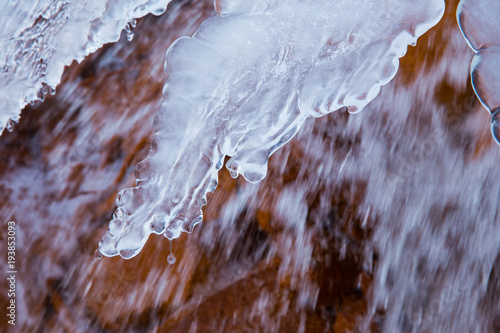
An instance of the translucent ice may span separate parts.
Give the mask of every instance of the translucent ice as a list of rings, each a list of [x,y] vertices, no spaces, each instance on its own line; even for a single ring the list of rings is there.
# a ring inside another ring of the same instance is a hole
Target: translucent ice
[[[61,0],[8,0],[3,2],[0,18],[2,25],[0,33],[0,101],[2,108],[0,112],[0,135],[10,119],[18,121],[21,109],[27,104],[40,98],[48,91],[53,91],[60,80],[64,67],[74,60],[81,62],[85,56],[101,47],[105,43],[114,42],[119,39],[121,31],[126,27],[130,30],[135,21],[133,20],[149,13],[160,14],[165,11],[169,0],[91,0],[83,1]]]
[[[168,81],[164,88],[164,103],[154,122],[155,134],[149,156],[136,167],[137,186],[120,192],[117,199],[118,208],[100,245],[100,250],[105,257],[119,255],[129,259],[140,251],[151,233],[163,234],[170,239],[178,237],[182,231],[191,232],[194,226],[203,220],[201,208],[206,204],[206,194],[215,190],[225,156],[231,156],[226,166],[234,178],[241,174],[250,182],[258,182],[266,176],[268,157],[295,135],[307,117],[319,117],[345,106],[352,112],[358,112],[377,95],[380,88],[394,77],[401,57],[406,53],[407,45],[416,43],[417,38],[438,22],[444,11],[443,0],[407,1],[382,0],[322,1],[216,0],[215,6],[219,16],[206,21],[192,38],[180,38],[167,51],[166,70]]]
[[[471,48],[472,48],[476,51],[494,45],[500,45],[500,19],[499,15],[500,11],[500,2],[496,0],[462,0],[457,9],[457,16],[460,27],[466,38]]]
[[[492,132],[497,142],[500,142],[498,127],[498,114],[495,118],[495,112],[500,106],[500,2],[496,0],[462,0],[459,5],[457,11],[457,19],[462,32],[469,44],[476,54],[472,60],[471,65],[471,77],[472,85],[480,101],[492,115]]]
[[[496,46],[492,46],[481,50],[476,53],[471,63],[471,78],[474,89],[478,97],[485,107],[491,112],[500,107],[500,45]],[[499,20],[500,18],[500,11],[499,13]]]
[[[494,137],[498,144],[500,144],[500,108],[498,109],[497,109],[493,112],[492,117],[491,130]]]

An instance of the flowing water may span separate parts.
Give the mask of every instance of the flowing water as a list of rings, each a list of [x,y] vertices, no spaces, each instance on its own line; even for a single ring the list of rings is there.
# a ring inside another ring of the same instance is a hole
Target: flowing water
[[[417,41],[400,61],[398,73],[360,113],[351,114],[346,107],[320,118],[307,118],[293,139],[274,153],[268,163],[266,179],[254,184],[231,178],[225,167],[219,172],[217,190],[208,195],[202,221],[189,233],[172,240],[152,234],[140,253],[128,261],[119,257],[96,259],[94,254],[115,208],[115,198],[122,189],[135,185],[134,166],[148,154],[154,133],[153,120],[162,103],[162,89],[168,78],[162,74],[165,54],[175,38],[192,35],[205,20],[216,15],[211,1],[173,1],[163,16],[139,19],[131,43],[125,37],[66,69],[56,94],[24,110],[18,125],[0,137],[0,213],[3,219],[1,246],[6,249],[7,221],[16,221],[17,320],[15,329],[2,320],[2,329],[23,332],[463,332],[494,332],[500,330],[500,304],[499,243],[500,151],[490,134],[491,116],[476,97],[470,82],[469,67],[475,52],[468,46],[456,21],[457,1],[448,1],[442,21]],[[0,304],[7,307],[6,279],[1,280]],[[182,157],[201,146],[195,142],[183,149]],[[6,258],[1,257],[2,267],[7,267]]]

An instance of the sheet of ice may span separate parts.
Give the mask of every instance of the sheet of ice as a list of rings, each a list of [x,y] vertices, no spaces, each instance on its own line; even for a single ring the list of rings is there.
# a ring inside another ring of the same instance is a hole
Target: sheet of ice
[[[131,30],[135,24],[135,19],[150,13],[158,15],[164,12],[170,0],[89,0],[83,1],[61,0],[9,0],[4,2],[0,14],[2,25],[0,33],[0,102],[2,106],[0,113],[0,135],[6,126],[11,131],[14,122],[19,120],[21,109],[28,103],[43,98],[43,93],[53,92],[60,80],[64,67],[74,60],[80,62],[88,54],[94,52],[104,44],[117,41],[124,27],[132,37]]]
[[[481,102],[492,115],[492,123],[491,127],[494,138],[500,145],[500,31],[500,2],[495,0],[462,0],[457,9],[457,19],[462,32],[469,45],[476,53],[471,63],[471,81],[476,94]]]
[[[202,208],[206,203],[206,194],[214,190],[226,155],[231,157],[226,165],[234,178],[241,173],[248,181],[257,182],[266,176],[269,156],[294,136],[307,117],[318,117],[346,106],[353,112],[358,112],[377,95],[380,88],[394,77],[398,67],[398,58],[404,55],[409,44],[414,45],[418,37],[438,22],[444,11],[443,0],[319,1],[224,0],[215,2],[218,17],[206,21],[192,38],[180,38],[167,51],[166,70],[168,81],[164,88],[164,103],[154,122],[155,133],[150,154],[136,168],[137,186],[120,192],[117,198],[117,209],[106,233],[98,247],[104,256],[120,255],[130,259],[140,251],[151,233],[163,234],[170,239],[178,237],[182,231],[189,232],[202,220]]]

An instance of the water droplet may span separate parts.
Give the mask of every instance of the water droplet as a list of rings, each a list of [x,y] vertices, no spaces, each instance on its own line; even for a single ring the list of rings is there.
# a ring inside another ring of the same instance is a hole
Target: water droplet
[[[493,113],[491,125],[491,130],[494,138],[499,145],[500,143],[500,107],[493,112]]]
[[[167,260],[170,265],[173,265],[174,264],[176,260],[175,255],[171,253],[171,254],[168,255]]]
[[[98,248],[95,252],[95,257],[97,260],[101,260],[102,259],[102,255],[99,249]]]
[[[170,244],[170,253],[167,258],[168,263],[171,265],[173,265],[174,264],[176,260],[175,256],[172,252],[172,240],[169,240]]]
[[[14,128],[15,122],[11,119],[9,119],[6,125],[6,129],[10,132],[12,132]]]

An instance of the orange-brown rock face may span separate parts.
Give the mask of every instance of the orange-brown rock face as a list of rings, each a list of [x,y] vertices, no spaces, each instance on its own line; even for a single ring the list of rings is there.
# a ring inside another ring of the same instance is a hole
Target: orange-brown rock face
[[[2,217],[1,246],[6,249],[6,221],[16,221],[17,324],[14,330],[2,319],[2,330],[35,332],[339,332],[440,331],[441,320],[454,320],[449,313],[432,308],[434,299],[444,300],[432,290],[450,281],[460,281],[464,251],[474,252],[474,224],[466,225],[455,235],[446,228],[450,220],[469,221],[475,215],[481,224],[495,219],[487,208],[474,209],[460,191],[469,188],[471,203],[487,182],[470,171],[485,172],[500,159],[489,133],[489,117],[476,100],[468,79],[468,64],[472,54],[460,35],[454,16],[457,1],[449,1],[443,21],[408,50],[397,76],[361,114],[351,116],[343,110],[318,119],[309,119],[294,140],[271,157],[267,178],[256,186],[231,177],[222,169],[217,190],[209,196],[202,223],[190,234],[173,241],[176,264],[168,265],[169,240],[153,235],[140,254],[129,261],[118,257],[96,260],[94,253],[115,208],[115,197],[122,188],[134,186],[134,165],[147,155],[150,145],[153,118],[162,101],[163,65],[166,50],[177,37],[193,34],[203,21],[214,14],[212,1],[174,1],[162,17],[146,17],[138,23],[133,41],[108,45],[84,61],[67,69],[57,93],[38,105],[25,109],[13,132],[0,136],[0,213]],[[498,310],[494,308],[497,274],[485,272],[487,293],[476,295],[486,328],[492,329]],[[446,234],[449,263],[434,264],[434,252],[418,252],[439,239],[425,236],[426,230]],[[473,293],[461,288],[444,301],[444,306],[462,309],[460,295]],[[389,265],[401,259],[393,254],[397,252],[416,267],[395,269]],[[449,190],[431,199],[432,188],[426,180]],[[1,281],[0,305],[7,307],[6,279]],[[466,176],[476,180],[467,187],[460,187]],[[441,176],[456,166],[461,171],[445,177]],[[472,239],[467,249],[460,239]],[[421,288],[421,300],[411,287]],[[483,263],[493,262],[484,254]]]

